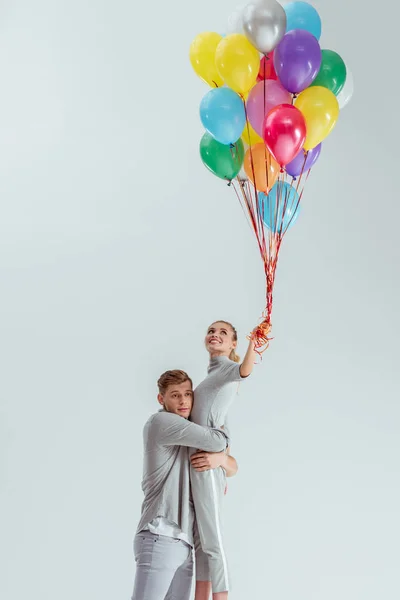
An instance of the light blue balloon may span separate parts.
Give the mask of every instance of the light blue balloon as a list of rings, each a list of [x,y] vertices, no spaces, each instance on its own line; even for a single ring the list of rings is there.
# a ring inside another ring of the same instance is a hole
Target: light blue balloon
[[[275,233],[283,234],[291,227],[298,217],[300,207],[299,202],[299,196],[294,186],[286,182],[278,181],[273,187],[268,195],[259,192],[258,197],[259,207],[261,216],[266,227]]]
[[[241,137],[246,121],[246,115],[243,101],[239,95],[230,88],[226,87],[211,89],[203,98],[200,105],[200,115],[201,121],[205,129],[220,143],[225,145],[234,144]]]
[[[294,1],[296,2],[291,2],[284,6],[287,18],[287,23],[286,32],[297,29],[305,30],[315,36],[318,41],[321,36],[321,19],[316,9],[311,5],[306,2],[300,1]]]

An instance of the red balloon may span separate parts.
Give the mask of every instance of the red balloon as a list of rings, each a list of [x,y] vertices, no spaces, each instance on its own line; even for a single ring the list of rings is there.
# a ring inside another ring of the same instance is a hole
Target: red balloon
[[[306,138],[306,124],[304,116],[295,106],[288,104],[282,104],[272,109],[266,116],[263,128],[263,135],[266,146],[281,167],[285,166],[295,158],[303,146]]]
[[[275,70],[274,65],[273,59],[274,55],[274,50],[267,55],[267,57],[263,56],[260,62],[260,66],[257,81],[268,80],[268,79],[275,80],[279,80]]]

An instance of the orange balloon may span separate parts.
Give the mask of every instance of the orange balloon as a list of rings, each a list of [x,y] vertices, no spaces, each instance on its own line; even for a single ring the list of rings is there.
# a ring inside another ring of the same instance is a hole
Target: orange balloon
[[[280,167],[276,160],[272,156],[266,147],[264,143],[258,143],[247,149],[244,160],[244,168],[248,177],[253,183],[258,191],[268,194],[275,182],[280,172]]]

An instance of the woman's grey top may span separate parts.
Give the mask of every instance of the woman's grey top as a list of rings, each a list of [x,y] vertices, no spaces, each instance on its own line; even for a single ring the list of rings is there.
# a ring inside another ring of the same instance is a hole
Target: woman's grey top
[[[243,379],[240,374],[240,365],[232,361],[227,356],[220,356],[211,358],[209,365],[207,377],[198,385],[194,392],[194,402],[190,418],[191,421],[199,425],[219,428],[225,425],[227,414],[237,392],[239,382]],[[198,445],[193,447],[200,448]]]

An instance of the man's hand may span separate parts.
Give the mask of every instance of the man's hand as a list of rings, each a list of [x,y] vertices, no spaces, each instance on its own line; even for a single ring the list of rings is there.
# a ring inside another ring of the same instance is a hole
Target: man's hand
[[[224,467],[226,463],[227,456],[225,452],[215,453],[210,453],[201,451],[194,454],[190,458],[192,466],[197,472],[202,472],[210,470],[215,469],[221,466]]]

